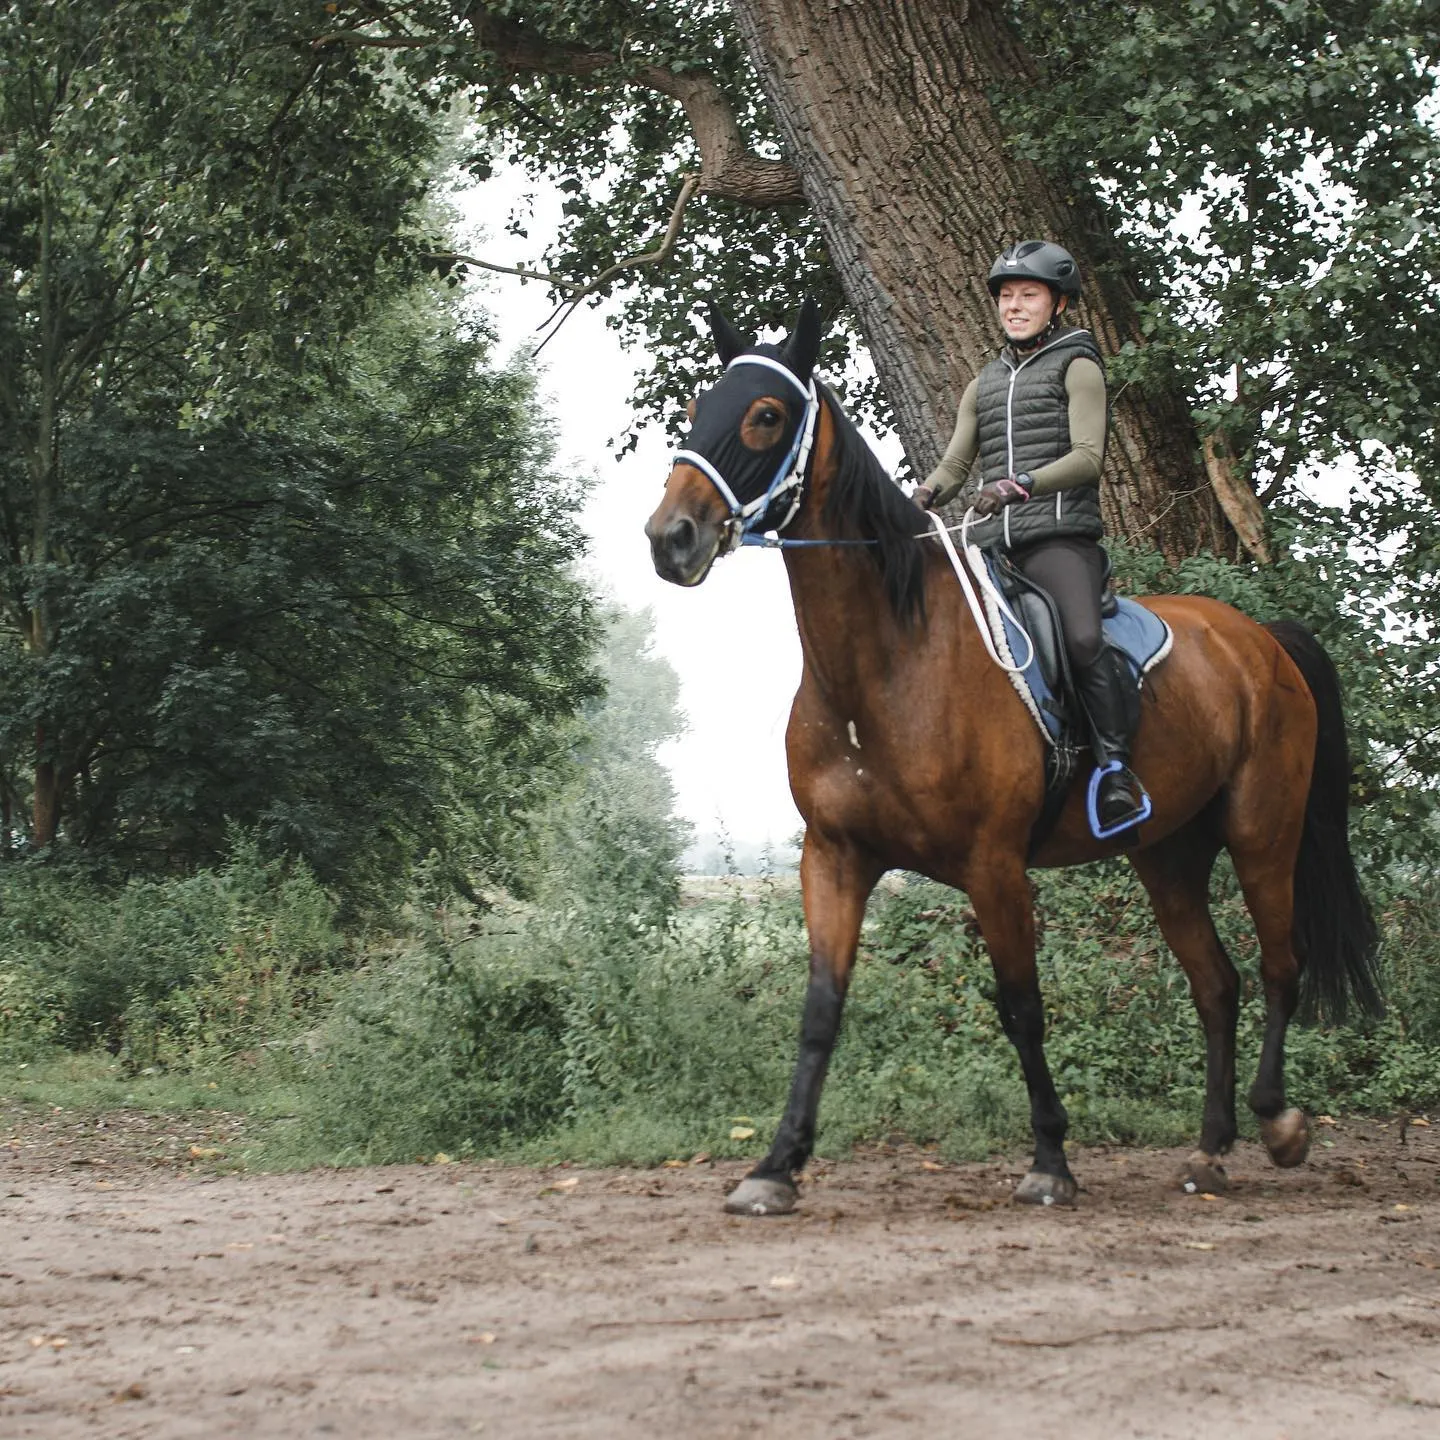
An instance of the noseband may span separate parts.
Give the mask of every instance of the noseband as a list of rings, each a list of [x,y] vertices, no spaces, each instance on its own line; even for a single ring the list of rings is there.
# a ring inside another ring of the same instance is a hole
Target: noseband
[[[743,506],[726,480],[714,464],[698,451],[680,450],[674,453],[671,465],[684,462],[703,472],[713,483],[730,512],[722,528],[720,554],[727,554],[743,544],[766,545],[765,530],[783,531],[797,513],[803,494],[819,409],[818,391],[813,376],[807,388],[785,365],[764,355],[740,355],[730,362],[725,371],[744,364],[767,366],[783,376],[805,396],[806,409],[793,443],[765,492]],[[771,511],[789,502],[781,519],[767,524]]]

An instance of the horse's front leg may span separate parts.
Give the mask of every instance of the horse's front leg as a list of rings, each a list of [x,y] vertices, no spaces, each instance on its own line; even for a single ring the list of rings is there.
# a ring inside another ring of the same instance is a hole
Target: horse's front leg
[[[1033,899],[1021,857],[992,858],[966,886],[991,957],[997,984],[997,1003],[1002,1026],[1017,1051],[1029,1096],[1036,1150],[1032,1167],[1013,1193],[1015,1202],[1037,1204],[1073,1204],[1078,1188],[1063,1152],[1068,1118],[1054,1086],[1044,1052],[1044,1012],[1036,968]]]
[[[882,870],[853,847],[817,837],[812,830],[805,837],[800,869],[804,909],[810,942],[809,977],[802,1018],[799,1052],[787,1105],[768,1154],[726,1199],[727,1212],[750,1215],[786,1214],[793,1210],[797,1199],[796,1174],[803,1168],[813,1149],[820,1096],[838,1032],[867,899]]]

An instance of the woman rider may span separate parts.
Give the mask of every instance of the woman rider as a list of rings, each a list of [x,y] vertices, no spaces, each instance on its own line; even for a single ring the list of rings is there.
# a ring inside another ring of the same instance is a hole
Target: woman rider
[[[1061,317],[1080,292],[1079,270],[1072,256],[1057,244],[1032,240],[1013,245],[996,260],[987,279],[1006,338],[1005,347],[964,390],[952,438],[940,462],[913,495],[923,510],[945,503],[964,487],[978,455],[979,474],[972,507],[982,519],[968,534],[980,546],[1008,550],[1013,563],[1056,601],[1070,664],[1090,723],[1093,753],[1101,772],[1097,801],[1098,822],[1105,831],[1135,822],[1144,812],[1144,790],[1128,766],[1131,736],[1138,721],[1138,695],[1127,660],[1104,639],[1100,609],[1105,572],[1099,488],[1107,431],[1106,391],[1100,352],[1088,331],[1062,324]]]

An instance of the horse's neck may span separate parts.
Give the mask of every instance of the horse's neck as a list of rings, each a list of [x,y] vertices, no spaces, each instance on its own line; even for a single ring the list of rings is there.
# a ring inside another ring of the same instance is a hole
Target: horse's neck
[[[879,567],[868,552],[852,546],[804,548],[785,552],[797,627],[808,674],[829,708],[848,717],[868,713],[872,707],[892,708],[902,694],[909,702],[950,690],[938,681],[953,670],[975,674],[981,641],[964,607],[958,586],[936,543],[926,568],[926,619],[905,623],[892,608]],[[808,540],[840,539],[811,511],[798,527]],[[927,523],[917,510],[917,532]]]
[[[879,677],[892,665],[898,629],[876,570],[867,557],[854,549],[818,549],[787,553],[786,559],[796,622],[806,666],[830,704],[851,714],[862,705]]]

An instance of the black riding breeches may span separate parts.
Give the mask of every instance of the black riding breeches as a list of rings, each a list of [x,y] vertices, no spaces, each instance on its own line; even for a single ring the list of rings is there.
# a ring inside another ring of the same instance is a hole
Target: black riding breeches
[[[1066,650],[1074,670],[1085,671],[1095,662],[1102,644],[1101,596],[1105,575],[1105,557],[1099,545],[1091,540],[1069,537],[1043,541],[1012,553],[1011,560],[1026,577],[1049,593],[1059,612]]]

